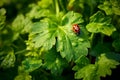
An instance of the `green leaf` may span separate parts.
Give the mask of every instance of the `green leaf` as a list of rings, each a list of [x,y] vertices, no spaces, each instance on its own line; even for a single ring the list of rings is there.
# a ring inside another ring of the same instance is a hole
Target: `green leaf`
[[[60,51],[60,53],[62,57],[67,59],[69,61],[73,59],[73,60],[79,58],[76,56],[87,55],[88,51],[87,48],[90,47],[90,43],[89,43],[87,34],[85,33],[87,32],[83,26],[81,24],[81,30],[79,35],[76,35],[72,30],[72,25],[74,24],[78,24],[82,22],[83,22],[82,17],[82,16],[77,13],[72,12],[68,12],[65,16],[63,16],[62,20],[57,20],[54,15],[53,19],[49,18],[43,20],[39,22],[34,23],[31,29],[30,35],[29,35],[28,46],[30,46],[34,48],[38,48],[43,47],[45,51],[46,50],[50,50],[55,44],[56,46],[56,48],[59,53]],[[66,22],[65,20],[67,19],[68,21]],[[72,19],[74,20],[71,20]],[[60,21],[62,22],[59,22]]]
[[[107,58],[105,54],[100,54],[102,55],[98,58],[98,62],[96,64],[98,69],[97,72],[98,75],[104,77],[107,75],[111,75],[112,71],[110,70],[116,68],[116,66],[120,64],[120,63],[112,59],[108,58]]]
[[[41,59],[31,58],[27,58],[22,62],[22,66],[21,66],[25,72],[31,72],[39,68],[42,64],[42,60]]]
[[[71,59],[75,59],[75,60],[79,57],[77,56],[86,55],[87,53],[87,49],[89,46],[89,42],[87,42],[87,37],[86,39],[87,35],[85,33],[84,29],[85,28],[81,27],[83,25],[80,25],[81,32],[79,35],[76,35],[72,30],[72,25],[75,24],[79,24],[83,22],[82,17],[80,14],[76,13],[75,13],[71,11],[72,12],[68,12],[64,17],[63,15],[62,22],[62,26],[58,26],[58,30],[57,45],[56,43],[57,47],[57,51],[60,51],[62,57],[64,58],[65,57],[69,62]],[[83,45],[83,47],[80,46]],[[86,44],[87,43],[87,46]]]
[[[120,15],[120,5],[119,7],[120,1],[118,0],[107,0],[109,1],[104,1],[104,3],[99,5],[98,8],[101,8],[99,9],[104,10],[107,15],[112,15],[113,14]]]
[[[6,18],[5,13],[6,15],[6,10],[3,8],[1,8],[0,11],[0,31],[4,26]]]
[[[76,13],[72,11],[68,12],[64,17],[63,15],[62,21],[62,25],[68,25],[71,24],[69,25],[82,23],[85,21],[82,19],[82,15],[80,13]]]
[[[52,71],[50,72],[56,75],[60,75],[65,67],[66,67],[68,63],[67,62],[67,61],[60,56],[59,53],[57,53],[55,49],[53,49],[44,54],[44,67],[45,67],[50,70]]]
[[[116,66],[120,64],[120,63],[116,61],[112,58],[109,57],[108,59],[105,54],[101,54],[98,59],[98,61],[94,64],[90,64],[85,66],[81,68],[78,68],[82,66],[80,64],[77,68],[75,65],[74,69],[78,70],[77,71],[75,74],[75,79],[92,80],[100,80],[100,77],[105,77],[107,75],[111,75],[112,71],[110,70],[116,68]]]
[[[20,33],[21,34],[26,33],[30,31],[32,23],[30,20],[31,19],[29,19],[22,14],[21,14],[17,15],[17,16],[12,23],[12,27],[11,27],[14,33],[13,40],[17,39]]]
[[[32,8],[30,12],[26,14],[27,17],[31,19],[41,19],[39,18],[50,16],[51,12],[50,14],[50,10],[41,8],[40,6],[33,4],[31,4],[30,7]],[[39,2],[38,3],[39,5]],[[42,6],[42,5],[41,4],[41,6]],[[48,14],[49,14],[49,15],[48,16]]]
[[[120,39],[118,39],[114,40],[114,42],[112,44],[112,45],[115,49],[116,51],[120,51]]]
[[[105,17],[103,13],[99,11],[98,12],[94,14],[94,15],[90,17],[90,23],[86,25],[87,30],[90,32],[95,33],[99,33],[100,32],[104,34],[110,36],[115,30],[116,32],[116,28],[111,24],[110,25],[111,19],[112,18],[106,17]]]
[[[81,56],[75,61],[76,65],[71,69],[77,71],[78,70],[89,64],[90,64],[90,62],[88,58],[84,56]]]
[[[88,65],[79,70],[77,70],[79,71],[75,73],[75,79],[79,79],[86,80],[100,80],[100,77],[96,75],[96,70],[97,70],[95,65],[91,64],[89,65]],[[84,79],[82,79],[82,78],[83,78]]]
[[[54,2],[51,0],[40,0],[42,1],[38,1],[38,5],[43,8],[48,8],[52,6],[50,5]]]
[[[60,51],[61,53],[61,55],[64,59],[64,57],[69,61],[73,58],[74,52],[72,44],[68,36],[64,34],[64,31],[63,33],[61,29],[59,32],[59,34],[57,40],[57,45],[56,43],[57,47],[57,51]]]
[[[79,58],[79,56],[83,55],[87,56],[88,52],[88,48],[90,48],[90,42],[87,40],[83,40],[82,42],[79,38],[78,40],[79,41],[75,43],[75,45],[72,41],[72,44],[74,44],[73,46],[76,53],[74,55],[75,60]],[[74,42],[75,42],[75,41],[74,40]],[[77,44],[76,45],[76,43],[77,43]]]
[[[98,8],[100,8],[100,9],[105,11],[107,15],[110,15],[114,13],[112,10],[112,6],[110,2],[109,1],[105,1],[104,3],[99,5]]]
[[[32,80],[32,76],[30,76],[30,75],[26,73],[22,73],[22,74],[17,75],[14,80]]]
[[[24,15],[21,14],[17,16],[14,20],[12,24],[12,29],[17,32],[19,32],[23,29],[24,25],[23,26],[24,22]]]
[[[38,22],[34,24],[32,28],[32,33],[31,34],[35,36],[32,40],[34,43],[34,47],[35,47],[37,48],[42,47],[46,50],[47,50],[51,49],[54,44],[55,46],[56,39],[55,41],[56,33],[56,25],[54,25],[54,24],[49,22],[51,24],[47,24],[49,23],[47,22]],[[35,34],[37,35],[34,35]]]
[[[16,60],[13,49],[10,49],[8,53],[7,52],[7,57],[6,55],[4,59],[1,63],[1,67],[6,68],[14,67],[15,60]]]

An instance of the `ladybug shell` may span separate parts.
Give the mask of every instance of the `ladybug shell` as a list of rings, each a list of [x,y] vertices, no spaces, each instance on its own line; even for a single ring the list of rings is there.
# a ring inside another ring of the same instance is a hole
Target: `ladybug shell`
[[[73,32],[77,34],[80,34],[80,28],[78,24],[74,24],[72,27]]]

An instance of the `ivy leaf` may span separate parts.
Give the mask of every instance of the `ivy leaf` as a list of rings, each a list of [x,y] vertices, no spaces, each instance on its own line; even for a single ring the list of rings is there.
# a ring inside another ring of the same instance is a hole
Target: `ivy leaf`
[[[89,47],[89,43],[88,42],[87,46],[83,47],[81,47],[81,45],[85,45],[87,42],[86,36],[84,32],[85,32],[84,29],[84,27],[80,27],[81,30],[80,33],[81,31],[80,35],[77,36],[74,32],[73,34],[72,27],[72,25],[75,24],[79,24],[83,22],[82,17],[80,14],[76,13],[75,13],[71,11],[72,12],[68,12],[64,17],[63,15],[62,22],[62,26],[60,26],[58,27],[58,31],[57,44],[56,42],[57,47],[57,51],[60,51],[62,57],[64,58],[65,57],[69,62],[71,59],[75,59],[75,61],[78,57],[76,56],[86,55],[87,53],[87,48]],[[82,52],[83,50],[83,54]]]
[[[63,15],[62,21],[62,25],[77,24],[82,23],[85,21],[82,19],[82,15],[78,13],[76,13],[72,11],[70,12],[68,12],[64,17]]]
[[[58,38],[57,42],[56,46],[57,44],[57,51],[60,51],[61,53],[61,55],[64,59],[64,57],[69,61],[73,58],[73,54],[74,52],[72,44],[68,36],[63,33],[65,32],[60,32],[63,30],[60,30],[59,33],[57,40]]]
[[[99,9],[104,10],[107,15],[112,15],[113,14],[120,15],[120,5],[119,7],[120,2],[117,0],[107,0],[109,1],[104,1],[104,3],[99,5],[98,8],[101,8]]]
[[[107,15],[109,15],[113,14],[112,7],[111,3],[108,1],[103,1],[105,2],[97,7],[100,8],[100,9],[105,11]]]
[[[33,80],[31,78],[33,77],[31,76],[30,75],[26,73],[22,73],[22,74],[17,75],[14,80]]]
[[[27,58],[22,62],[22,66],[21,66],[24,71],[27,72],[31,72],[39,68],[42,64],[42,60],[41,59],[31,58]]]
[[[16,61],[15,55],[13,49],[10,49],[7,55],[7,57],[6,55],[4,59],[1,63],[1,67],[6,68],[14,67],[15,59]]]
[[[53,49],[44,54],[44,65],[43,63],[44,67],[45,67],[50,70],[51,70],[51,72],[56,75],[57,75],[61,74],[63,70],[67,65],[67,61],[60,56],[59,53],[57,53],[55,49]]]
[[[39,6],[34,4],[32,4],[28,6],[30,6],[30,8],[32,8],[30,12],[26,14],[27,17],[31,19],[41,19],[39,18],[50,16],[47,14],[51,14],[50,11],[51,10],[41,8],[40,6],[43,6],[41,5]],[[39,5],[39,2],[38,3]]]
[[[14,20],[12,23],[12,27],[11,27],[14,33],[13,40],[17,39],[20,33],[21,34],[28,33],[30,31],[32,23],[30,20],[31,19],[29,19],[22,14],[19,14]]]
[[[54,3],[50,0],[40,0],[42,1],[38,1],[38,5],[42,8],[47,8],[51,7],[51,4]]]
[[[36,22],[38,23],[34,23],[31,31],[32,33],[30,34],[36,37],[33,37],[32,41],[34,42],[34,47],[37,48],[42,47],[46,50],[48,50],[52,48],[53,46],[54,44],[55,46],[56,39],[55,41],[56,33],[56,25],[53,25],[55,24],[48,22],[50,23],[46,22]]]
[[[80,40],[80,39],[78,39],[78,42],[75,43],[78,43],[78,44],[75,44],[73,46],[76,53],[74,55],[75,60],[78,59],[81,55],[87,56],[88,53],[88,48],[90,47],[90,42],[88,40]],[[72,44],[73,44],[73,41]],[[75,41],[74,42],[75,42]]]
[[[90,64],[86,66],[79,70],[77,70],[79,71],[75,73],[75,79],[79,79],[86,80],[100,80],[100,77],[95,74],[96,72],[96,66],[92,64]],[[82,79],[82,78],[83,78],[84,79]]]
[[[31,47],[38,48],[43,47],[45,51],[46,50],[50,50],[55,44],[56,46],[57,51],[61,53],[62,58],[66,58],[69,61],[79,58],[76,56],[87,55],[88,51],[87,48],[90,47],[87,35],[86,34],[85,28],[83,27],[81,27],[81,34],[77,36],[72,30],[72,24],[78,24],[83,22],[82,17],[82,16],[77,13],[75,13],[71,11],[72,12],[69,12],[65,15],[63,16],[62,20],[55,19],[57,18],[54,15],[54,19],[48,18],[44,19],[39,22],[34,23],[31,29],[31,31],[29,37],[28,43],[31,43],[27,46],[33,46]],[[80,46],[83,45],[83,47]],[[80,50],[82,51],[79,51]]]
[[[76,65],[71,69],[77,71],[78,70],[89,64],[90,64],[90,62],[88,58],[84,56],[81,56],[75,61]]]
[[[116,28],[111,24],[110,25],[111,19],[112,18],[106,17],[105,17],[103,13],[99,11],[98,12],[94,14],[94,15],[90,17],[90,21],[89,25],[88,23],[86,27],[89,32],[95,33],[99,33],[100,32],[104,34],[110,36],[115,30],[116,32]]]
[[[5,17],[6,10],[3,8],[1,8],[0,11],[0,30],[4,27],[6,16]]]
[[[120,39],[118,39],[114,40],[114,42],[112,44],[112,45],[115,49],[116,51],[120,51]]]
[[[106,54],[100,54],[102,55],[98,58],[98,62],[96,64],[98,67],[97,74],[100,76],[105,77],[107,75],[111,75],[112,71],[110,70],[116,68],[117,64],[118,66],[119,64],[120,63],[112,59],[107,58],[105,55]]]
[[[76,68],[77,72],[75,74],[75,79],[91,80],[100,80],[100,77],[105,77],[107,75],[111,75],[112,71],[110,70],[116,68],[116,66],[120,64],[120,63],[110,58],[107,58],[105,54],[101,54],[98,59],[98,61],[94,64],[89,64],[85,66],[82,68]],[[81,65],[77,66],[80,67],[81,67]]]

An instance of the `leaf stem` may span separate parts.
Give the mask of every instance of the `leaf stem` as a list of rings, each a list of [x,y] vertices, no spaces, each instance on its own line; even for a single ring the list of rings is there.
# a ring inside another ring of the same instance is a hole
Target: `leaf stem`
[[[63,3],[63,0],[59,0],[60,5],[64,13],[65,11],[66,13],[66,9],[65,6],[67,5],[64,6],[64,3],[65,3],[66,3],[65,0],[64,1],[65,2]]]
[[[90,39],[91,47],[93,44],[94,35],[96,34],[92,33],[89,39]]]
[[[42,69],[39,70],[45,74],[45,75],[49,76],[51,74],[46,71]]]
[[[89,39],[90,39],[90,46],[91,44],[90,52],[91,50],[93,45],[93,41],[94,39],[95,33],[92,33]],[[91,63],[92,61],[92,57],[89,53],[89,59]]]
[[[60,10],[58,0],[55,0],[55,4],[56,10],[56,15],[58,16]]]
[[[20,54],[28,51],[25,49],[24,49],[16,52],[14,53],[16,54]]]

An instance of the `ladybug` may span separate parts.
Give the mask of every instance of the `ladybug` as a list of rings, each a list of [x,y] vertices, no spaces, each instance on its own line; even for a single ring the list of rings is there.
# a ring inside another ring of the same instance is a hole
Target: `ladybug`
[[[80,33],[80,28],[78,24],[73,24],[72,29],[75,34],[79,35]]]

